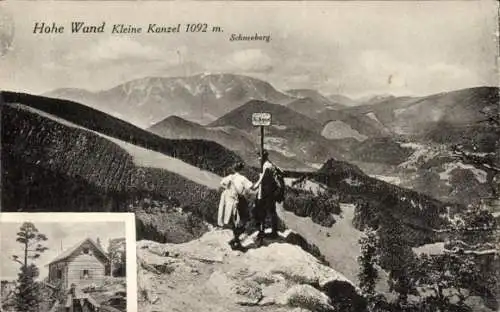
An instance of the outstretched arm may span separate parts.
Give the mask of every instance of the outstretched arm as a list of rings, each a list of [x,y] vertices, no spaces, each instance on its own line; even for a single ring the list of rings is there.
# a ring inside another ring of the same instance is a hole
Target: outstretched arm
[[[259,177],[259,180],[253,184],[254,185],[250,188],[253,190],[256,190],[260,185],[262,181],[264,175],[262,172]]]
[[[255,189],[253,188],[253,184],[250,180],[245,177],[244,176],[243,183],[243,191],[245,195],[249,195],[253,193],[254,193]]]
[[[258,181],[254,184],[253,189],[255,189],[259,187],[261,185],[262,181],[267,174],[271,174],[270,170],[271,168],[270,166],[266,166],[265,164],[264,168],[263,173],[261,173]]]

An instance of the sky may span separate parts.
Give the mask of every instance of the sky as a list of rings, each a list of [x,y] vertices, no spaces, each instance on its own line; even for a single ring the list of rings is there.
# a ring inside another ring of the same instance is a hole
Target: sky
[[[95,241],[99,237],[103,248],[107,250],[109,239],[125,237],[125,222],[105,222],[101,221],[85,222],[35,222],[34,223],[39,232],[45,234],[48,238],[44,246],[49,247],[35,263],[38,267],[40,271],[40,277],[42,279],[48,275],[48,267],[45,266],[63,251],[73,246],[86,238],[90,238]],[[0,279],[15,280],[20,269],[20,265],[12,260],[12,255],[19,255],[22,259],[23,251],[22,246],[15,239],[22,222],[2,222],[0,229],[0,248],[2,251],[0,254]]]
[[[268,2],[181,2],[177,1],[153,2],[124,2],[4,1],[0,3],[0,21],[14,29],[11,43],[0,61],[0,88],[41,94],[62,87],[82,88],[94,91],[108,89],[126,81],[149,76],[181,76],[202,73],[231,73],[251,76],[268,81],[279,90],[298,88],[312,88],[326,94],[341,94],[357,97],[379,94],[408,95],[424,95],[482,85],[498,85],[496,62],[496,2],[487,1],[426,1],[422,2],[400,1]],[[184,24],[193,22],[206,23],[210,26],[220,26],[224,33],[132,34],[109,34],[111,25],[117,23],[137,25],[147,28],[148,23],[171,25]],[[72,20],[101,24],[104,20],[109,28],[106,34],[61,34],[33,35],[34,22],[50,23],[54,22],[69,28]],[[271,35],[271,42],[229,42],[232,33],[247,35]],[[8,32],[4,25],[3,38],[8,38]]]

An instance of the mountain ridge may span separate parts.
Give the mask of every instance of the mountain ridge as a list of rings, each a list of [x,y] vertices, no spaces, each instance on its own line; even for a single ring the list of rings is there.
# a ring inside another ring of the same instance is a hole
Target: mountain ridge
[[[211,122],[222,115],[252,99],[268,100],[272,102],[285,104],[294,98],[279,91],[266,81],[247,76],[231,74],[200,74],[186,77],[145,77],[129,81],[106,90],[94,92],[77,91],[73,89],[54,90],[44,95],[54,97],[63,97],[96,107],[110,114],[120,114],[127,120],[145,127],[149,126],[170,115],[177,115],[202,124],[206,124]]]
[[[320,133],[322,128],[320,124],[308,117],[294,111],[282,105],[270,103],[265,101],[256,100],[252,100],[222,116],[215,121],[209,124],[210,127],[231,126],[246,130],[254,129],[256,127],[251,124],[251,115],[255,112],[264,112],[271,113],[273,126],[278,127],[282,126],[287,127],[310,129],[312,131]]]
[[[313,131],[301,128],[269,127],[266,130],[264,145],[274,162],[281,167],[290,169],[297,168],[313,170],[313,164],[322,162],[332,156],[342,157],[342,151],[337,151],[329,146],[329,141]],[[245,130],[239,129],[231,125],[209,126],[204,126],[187,121],[179,117],[169,117],[147,129],[147,130],[166,138],[183,139],[202,139],[216,142],[233,151],[245,160],[246,163],[255,167],[259,166],[258,159],[260,138],[257,129]]]

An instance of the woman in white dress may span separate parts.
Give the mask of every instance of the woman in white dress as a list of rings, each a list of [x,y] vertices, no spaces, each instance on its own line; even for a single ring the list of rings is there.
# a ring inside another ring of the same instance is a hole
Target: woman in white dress
[[[224,190],[221,195],[218,213],[218,225],[222,227],[229,226],[233,229],[234,238],[229,243],[233,249],[241,248],[240,235],[244,232],[246,223],[248,222],[250,216],[247,197],[251,194],[251,188],[253,183],[240,173],[244,166],[241,162],[234,167],[234,173],[225,177],[221,181],[221,186]]]

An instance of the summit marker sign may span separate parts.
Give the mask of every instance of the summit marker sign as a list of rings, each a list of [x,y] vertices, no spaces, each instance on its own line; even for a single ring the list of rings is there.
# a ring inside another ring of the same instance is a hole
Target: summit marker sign
[[[252,124],[255,126],[260,126],[260,130],[261,134],[260,139],[261,156],[263,155],[264,147],[264,128],[271,125],[271,121],[272,117],[270,113],[260,112],[258,113],[253,113],[252,116]],[[262,157],[261,158],[261,169],[264,163]]]
[[[269,113],[265,113],[259,112],[261,113],[253,113],[252,116],[252,124],[255,126],[270,126],[271,124],[271,114]]]

